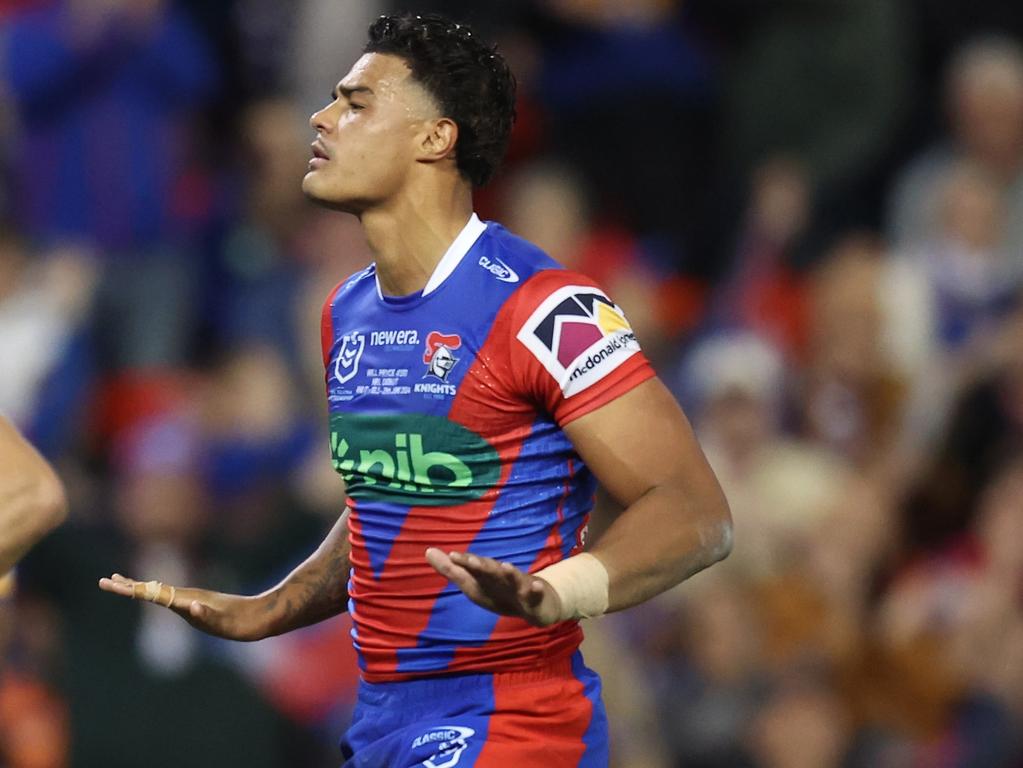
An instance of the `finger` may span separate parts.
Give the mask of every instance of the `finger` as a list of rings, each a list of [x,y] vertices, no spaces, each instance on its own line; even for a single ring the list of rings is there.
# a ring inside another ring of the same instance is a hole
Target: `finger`
[[[451,560],[458,565],[474,573],[491,573],[496,572],[498,565],[497,561],[487,557],[478,556],[473,554],[455,551],[450,553]]]
[[[110,578],[101,578],[97,584],[101,590],[124,596],[129,598],[133,597],[133,592],[130,585]]]
[[[110,579],[100,579],[100,589],[123,595],[137,600],[155,603],[171,609],[176,601],[177,587],[157,581],[142,582],[125,578],[115,573]]]
[[[452,552],[449,557],[455,564],[463,568],[479,580],[491,584],[498,585],[507,581],[507,572],[502,570],[502,565],[499,561],[489,558],[466,553]]]
[[[451,557],[440,549],[434,547],[430,547],[425,550],[425,556],[428,562],[439,572],[443,575],[446,575],[445,570],[451,567],[452,563]]]
[[[476,579],[464,568],[456,564],[450,556],[435,548],[429,548],[426,552],[426,557],[428,561],[439,573],[447,578],[452,582],[473,601],[489,607],[490,603]]]
[[[527,605],[532,608],[539,606],[542,602],[545,596],[547,586],[543,580],[534,577],[528,580],[524,585],[519,598]]]
[[[513,564],[508,562],[501,562],[499,568],[499,573],[509,586],[516,590],[522,589],[523,585],[528,585],[530,578],[528,575],[519,569]]]
[[[484,559],[480,572],[477,576],[478,580],[488,585],[493,589],[503,591],[509,598],[516,599],[520,590],[530,577],[511,563]]]

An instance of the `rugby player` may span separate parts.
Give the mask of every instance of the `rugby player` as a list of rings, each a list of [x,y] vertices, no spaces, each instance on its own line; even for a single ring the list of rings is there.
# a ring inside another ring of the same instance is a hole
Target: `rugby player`
[[[466,27],[433,15],[380,17],[371,27],[365,53],[335,87],[328,104],[310,118],[316,137],[303,189],[315,202],[359,217],[376,263],[339,283],[323,306],[322,337],[333,462],[346,481],[348,505],[320,548],[278,585],[258,596],[239,596],[114,576],[99,583],[107,591],[164,604],[207,633],[244,641],[273,636],[350,610],[362,678],[354,721],[341,742],[346,766],[598,766],[607,764],[607,730],[598,677],[581,662],[579,619],[640,604],[726,556],[732,544],[728,506],[681,410],[650,368],[620,307],[587,277],[567,271],[534,246],[473,213],[472,189],[486,183],[503,157],[514,117],[514,80],[501,56]],[[626,508],[588,552],[583,547],[597,480]]]

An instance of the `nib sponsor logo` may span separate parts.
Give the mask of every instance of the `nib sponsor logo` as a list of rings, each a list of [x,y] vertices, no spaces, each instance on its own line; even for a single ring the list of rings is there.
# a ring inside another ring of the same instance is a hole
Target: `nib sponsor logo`
[[[334,468],[344,477],[348,494],[357,500],[366,498],[420,505],[443,505],[478,498],[498,480],[500,467],[497,454],[483,438],[458,424],[441,417],[406,414],[382,415],[334,414],[331,418],[330,443]]]
[[[621,309],[600,290],[582,286],[566,286],[557,290],[542,303],[521,328],[517,337],[538,359],[558,382],[566,397],[576,394],[599,381],[639,350],[638,342]]]

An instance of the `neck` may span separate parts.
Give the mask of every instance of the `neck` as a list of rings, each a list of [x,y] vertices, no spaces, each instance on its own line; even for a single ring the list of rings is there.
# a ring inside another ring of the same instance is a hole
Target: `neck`
[[[398,296],[414,293],[423,289],[446,251],[470,218],[472,211],[471,189],[466,184],[458,184],[446,194],[431,190],[421,194],[408,194],[385,206],[364,211],[360,216],[369,246],[375,258],[377,274],[381,289],[385,294]]]

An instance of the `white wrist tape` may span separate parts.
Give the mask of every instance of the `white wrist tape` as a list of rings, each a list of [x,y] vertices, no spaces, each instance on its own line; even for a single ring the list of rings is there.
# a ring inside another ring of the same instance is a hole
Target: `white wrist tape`
[[[561,612],[560,621],[601,616],[606,612],[609,602],[609,576],[605,567],[598,558],[588,553],[581,553],[542,569],[533,575],[547,581],[558,595],[561,602]]]

